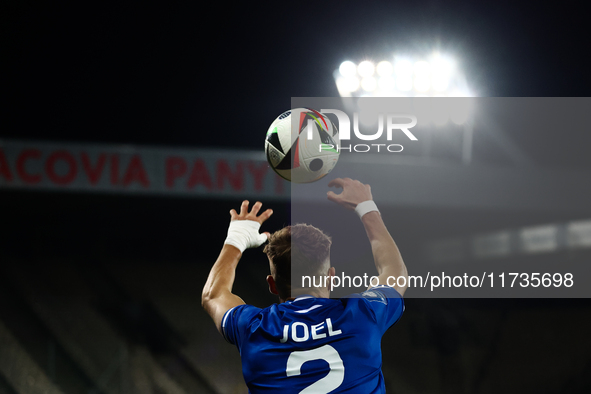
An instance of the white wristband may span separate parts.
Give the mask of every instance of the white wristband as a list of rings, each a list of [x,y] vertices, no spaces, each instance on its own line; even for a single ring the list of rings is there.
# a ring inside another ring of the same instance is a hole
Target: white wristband
[[[362,218],[365,214],[373,211],[377,211],[379,213],[377,206],[373,200],[369,200],[360,203],[356,206],[355,210],[359,217]]]
[[[259,233],[260,223],[250,220],[235,220],[230,222],[227,238],[223,244],[229,244],[234,246],[242,252],[246,249],[261,246],[267,239],[267,235]]]

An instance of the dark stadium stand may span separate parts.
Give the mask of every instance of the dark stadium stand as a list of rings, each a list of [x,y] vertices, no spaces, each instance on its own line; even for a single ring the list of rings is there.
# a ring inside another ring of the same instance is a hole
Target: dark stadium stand
[[[63,392],[58,389],[22,346],[20,341],[8,330],[0,320],[0,393],[5,394],[31,393],[62,394]]]
[[[219,393],[241,394],[246,392],[246,387],[242,378],[239,354],[235,347],[225,342],[201,306],[201,289],[206,267],[195,264],[170,264],[164,272],[160,266],[155,264],[142,264],[141,267],[135,264],[110,264],[109,268],[115,278],[137,299],[147,299],[175,330],[186,340],[186,344],[179,349],[181,354],[193,368],[206,378],[209,384]]]
[[[194,378],[187,378],[191,373],[179,372],[175,355],[150,351],[148,343],[144,343],[143,339],[131,340],[121,331],[118,323],[109,319],[109,314],[101,313],[101,303],[105,302],[104,294],[96,294],[80,275],[72,264],[56,262],[50,265],[18,266],[6,274],[19,286],[20,291],[9,299],[14,306],[16,297],[22,297],[22,302],[12,309],[13,315],[4,314],[3,320],[12,324],[17,335],[28,346],[24,349],[16,348],[25,355],[32,354],[40,371],[39,375],[43,377],[50,371],[54,371],[52,378],[66,392],[117,394],[133,392],[138,389],[142,392],[152,392],[155,388],[161,392],[179,394],[190,392],[213,392]],[[176,378],[191,390],[186,391],[175,379]],[[164,369],[175,366],[176,371],[172,372]],[[58,350],[51,351],[50,343]],[[4,371],[6,377],[13,376]],[[29,274],[33,268],[35,274]],[[29,328],[24,331],[20,327]],[[11,333],[6,329],[6,335]]]

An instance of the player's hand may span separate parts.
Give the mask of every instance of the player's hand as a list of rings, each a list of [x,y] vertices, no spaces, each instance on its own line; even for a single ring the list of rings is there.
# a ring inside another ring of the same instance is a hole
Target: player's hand
[[[337,194],[332,191],[327,192],[328,199],[344,207],[349,210],[354,210],[359,203],[373,199],[370,185],[363,184],[359,181],[348,178],[337,178],[328,183],[329,187],[343,188],[342,193]]]
[[[249,200],[244,200],[241,205],[240,211],[239,215],[235,209],[230,209],[231,221],[240,220],[250,220],[255,221],[261,224],[267,220],[273,213],[272,209],[268,209],[266,210],[258,216],[257,216],[262,206],[262,202],[258,201],[254,204],[249,212]]]
[[[258,233],[261,226],[274,212],[269,208],[259,215],[258,214],[262,206],[262,202],[256,202],[249,213],[249,201],[246,200],[241,203],[240,213],[237,213],[234,209],[230,210],[231,220],[225,244],[229,244],[234,246],[242,252],[248,248],[254,248],[259,246],[266,242],[270,235],[269,232]]]

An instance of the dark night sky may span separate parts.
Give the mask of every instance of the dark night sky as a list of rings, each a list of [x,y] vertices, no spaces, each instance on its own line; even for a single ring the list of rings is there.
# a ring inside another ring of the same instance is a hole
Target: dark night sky
[[[262,139],[253,138],[253,132],[262,136],[271,120],[290,106],[291,96],[337,96],[331,72],[344,60],[387,57],[394,52],[439,48],[458,57],[474,90],[483,96],[587,96],[591,86],[588,55],[588,17],[582,2],[422,1],[403,2],[385,1],[272,2],[209,3],[197,2],[140,2],[56,4],[52,2],[11,1],[2,15],[4,80],[5,114],[0,137],[26,139],[189,146],[223,146],[261,148]],[[554,142],[537,138],[540,149],[547,149]]]

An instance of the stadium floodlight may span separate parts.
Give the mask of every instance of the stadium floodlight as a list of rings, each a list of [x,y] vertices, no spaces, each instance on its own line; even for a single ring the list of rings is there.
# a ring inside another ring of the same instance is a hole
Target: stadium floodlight
[[[412,90],[413,82],[413,67],[411,61],[407,59],[397,59],[394,64],[394,70],[396,81],[396,86],[400,92],[408,92]]]
[[[454,62],[450,59],[442,56],[438,53],[433,55],[431,60],[432,72],[432,86],[435,91],[441,92],[445,92],[448,88],[450,80],[453,75],[454,67]]]
[[[363,90],[367,92],[371,92],[375,91],[377,86],[377,82],[375,78],[368,76],[369,77],[364,77],[361,81],[361,86]]]
[[[377,73],[380,77],[389,77],[393,74],[394,69],[392,65],[393,64],[388,61],[382,61],[377,64],[377,65],[376,69]]]
[[[363,61],[358,65],[357,70],[359,74],[362,78],[366,78],[371,77],[374,75],[375,68],[372,62],[365,60],[367,61]]]
[[[578,221],[573,221],[568,223],[566,227],[566,242],[568,247],[573,248],[581,248],[585,247],[587,248],[591,247],[591,220],[582,220]]]
[[[406,54],[397,54],[389,59],[365,59],[357,64],[350,60],[344,61],[334,73],[335,81],[340,97],[456,97],[461,98],[474,97],[467,85],[466,79],[459,66],[457,61],[450,56],[437,51],[433,53],[413,56]],[[469,99],[461,100],[430,101],[417,100],[413,105],[417,114],[424,124],[429,124],[438,128],[447,125],[463,127],[462,147],[462,162],[466,164],[472,162],[473,121],[472,123],[473,101]],[[358,102],[349,104],[354,107],[361,104]]]
[[[368,60],[364,60],[356,64],[350,60],[344,61],[334,73],[336,82],[340,95],[344,97],[356,97],[367,96],[384,97],[470,97],[469,91],[467,87],[465,78],[457,66],[456,61],[449,56],[436,52],[426,56],[401,56],[397,55],[392,58],[375,62]]]
[[[397,76],[412,76],[413,68],[412,62],[408,59],[403,58],[399,59],[396,59],[394,66],[394,72],[395,72]]]
[[[381,77],[380,77],[378,81],[378,86],[381,91],[386,93],[390,93],[394,92],[396,88],[396,84],[395,80],[392,76],[386,75]]]
[[[341,97],[351,97],[352,95],[351,93],[356,91],[359,89],[360,83],[359,79],[354,76],[349,77],[341,77],[337,78],[336,83],[339,93]]]
[[[356,75],[357,71],[357,66],[351,61],[345,61],[340,65],[339,70],[339,72],[341,76],[346,78],[353,77]]]
[[[426,61],[418,61],[413,65],[414,79],[414,87],[417,92],[424,93],[430,90],[431,85],[430,76],[430,63]]]

